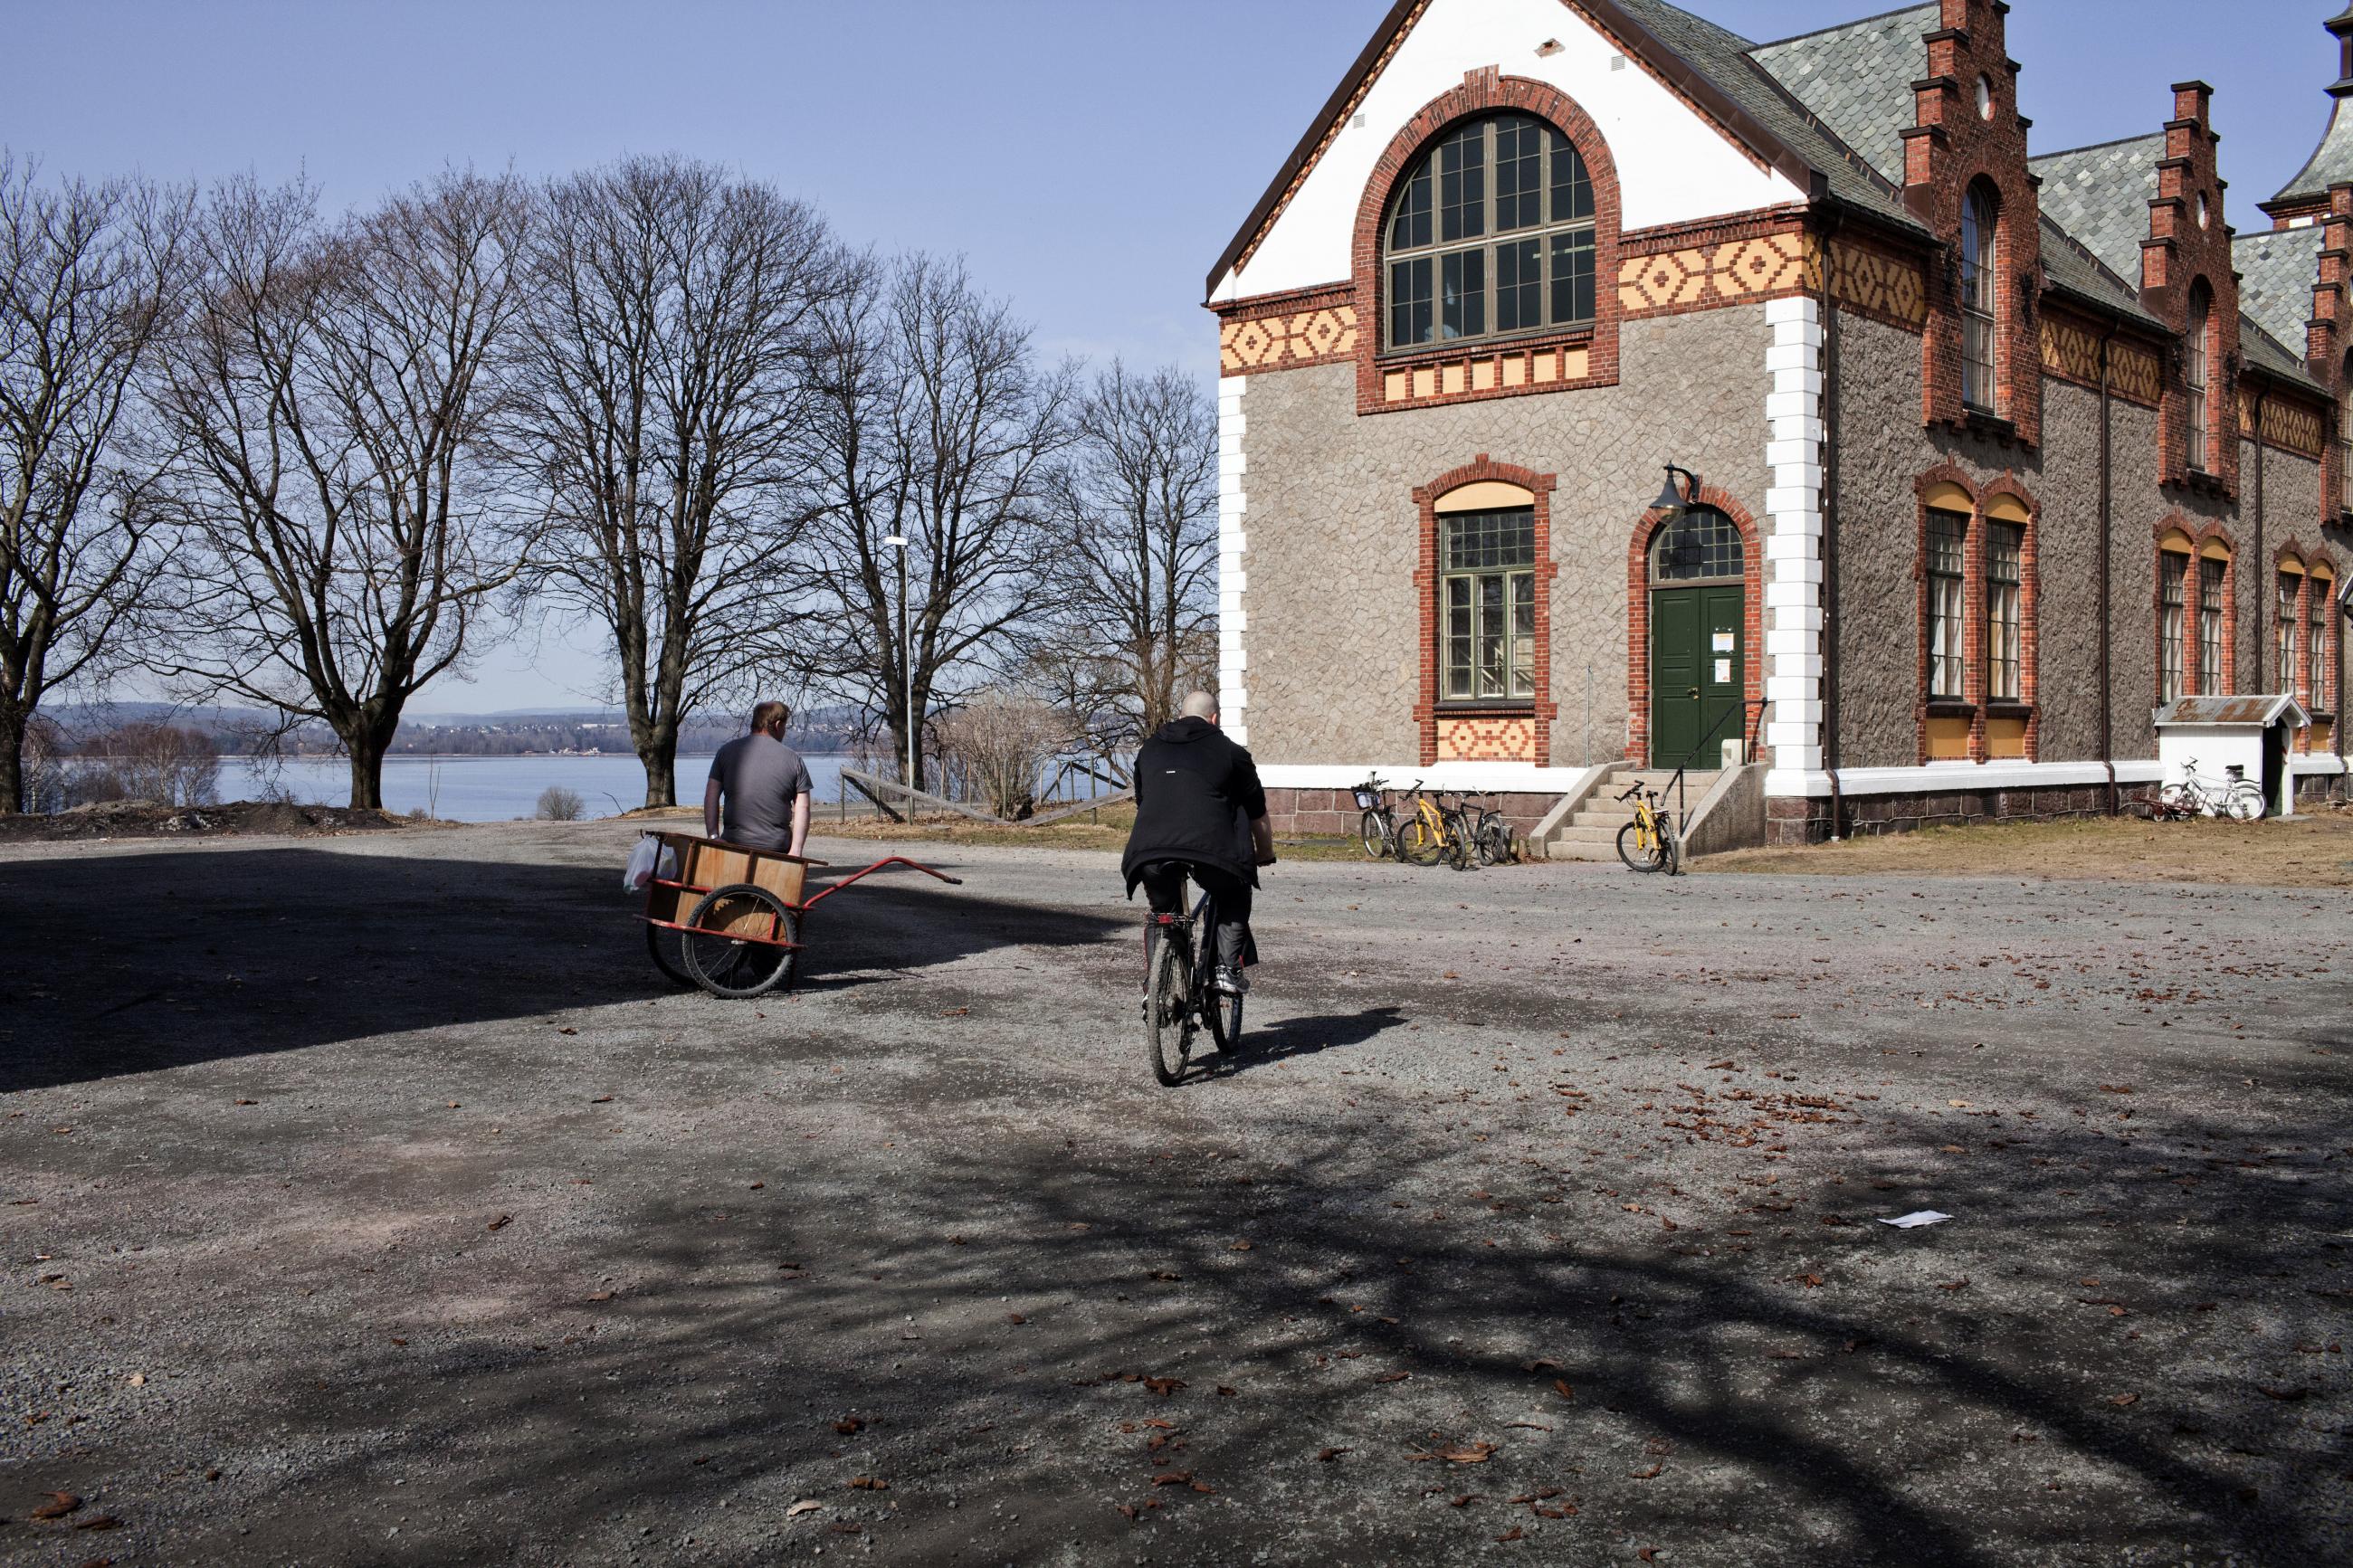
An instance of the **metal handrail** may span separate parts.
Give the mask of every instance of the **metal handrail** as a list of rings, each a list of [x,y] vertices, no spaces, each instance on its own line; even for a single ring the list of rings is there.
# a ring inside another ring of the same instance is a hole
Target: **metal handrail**
[[[1683,823],[1687,815],[1684,779],[1690,762],[1699,754],[1710,742],[1717,740],[1725,720],[1736,714],[1746,715],[1752,705],[1756,710],[1755,720],[1748,724],[1744,736],[1744,758],[1753,758],[1764,712],[1769,700],[1762,699],[1753,700],[1742,699],[1736,707],[1727,708],[1698,742],[1689,750],[1675,769],[1666,786],[1675,794],[1677,822]]]

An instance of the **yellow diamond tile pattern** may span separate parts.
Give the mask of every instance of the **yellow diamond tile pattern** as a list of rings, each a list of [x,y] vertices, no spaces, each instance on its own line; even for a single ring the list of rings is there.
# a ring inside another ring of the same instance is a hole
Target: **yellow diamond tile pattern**
[[[2320,413],[2310,405],[2271,398],[2263,403],[2263,439],[2274,446],[2316,458],[2323,455],[2327,426]],[[2254,434],[2253,395],[2242,388],[2238,397],[2238,426],[2241,436],[2250,437]]]
[[[1461,718],[1440,720],[1438,728],[1438,754],[1440,761],[1493,761],[1535,762],[1535,720],[1528,718]]]
[[[2040,356],[2044,372],[2094,387],[2100,384],[2099,341],[2097,335],[2073,322],[2044,315],[2038,323]],[[2159,368],[2155,355],[2126,342],[2111,341],[2109,357],[2109,386],[2117,396],[2152,406],[2158,401]]]
[[[1804,235],[1788,233],[1624,258],[1619,266],[1618,285],[1620,308],[1628,316],[1641,315],[1735,302],[1801,287],[1808,278],[1809,244]]]
[[[1354,353],[1357,340],[1357,317],[1354,305],[1226,321],[1220,328],[1221,369],[1228,374],[1304,366],[1348,357]]]

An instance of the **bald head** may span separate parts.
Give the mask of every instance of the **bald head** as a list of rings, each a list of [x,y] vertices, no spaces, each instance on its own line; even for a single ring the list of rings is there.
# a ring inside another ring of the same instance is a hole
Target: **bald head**
[[[1218,698],[1208,691],[1197,690],[1190,693],[1184,699],[1180,711],[1182,717],[1204,720],[1215,724],[1219,718]]]

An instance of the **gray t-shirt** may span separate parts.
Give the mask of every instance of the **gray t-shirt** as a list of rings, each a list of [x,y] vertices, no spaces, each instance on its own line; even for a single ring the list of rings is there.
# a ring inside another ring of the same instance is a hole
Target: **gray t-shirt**
[[[723,793],[723,838],[755,848],[777,850],[789,849],[793,804],[797,795],[813,793],[812,782],[804,760],[790,748],[765,733],[754,733],[725,743],[713,756],[710,777],[719,783]]]

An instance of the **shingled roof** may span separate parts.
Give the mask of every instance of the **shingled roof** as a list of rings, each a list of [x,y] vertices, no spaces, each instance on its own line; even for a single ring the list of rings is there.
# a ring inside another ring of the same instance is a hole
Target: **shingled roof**
[[[2323,25],[2340,43],[2340,77],[2326,89],[2335,101],[2331,117],[2321,140],[2304,167],[2263,206],[2267,211],[2276,207],[2292,208],[2325,201],[2329,185],[2353,180],[2353,110],[2348,110],[2348,100],[2353,100],[2353,3]]]
[[[2160,132],[2030,158],[2029,171],[2042,178],[2038,197],[2042,212],[2119,276],[2129,279],[2140,277],[2140,244],[2149,232],[2149,202],[2158,195],[2158,162],[2165,156],[2165,135]]]
[[[2318,276],[2317,259],[2324,242],[2324,230],[2317,225],[2286,229],[2265,229],[2234,237],[2232,260],[2240,275],[2240,295],[2242,310],[2282,343],[2299,344],[2305,342],[2306,324],[2312,312],[2314,287]]]
[[[1925,34],[1939,26],[1939,7],[1932,2],[1755,47],[1748,54],[1809,110],[1839,130],[1843,139],[1889,182],[1902,184],[1905,158],[1900,130],[1914,123],[1916,110],[1913,83],[1926,72]]]

